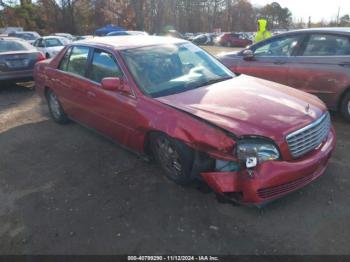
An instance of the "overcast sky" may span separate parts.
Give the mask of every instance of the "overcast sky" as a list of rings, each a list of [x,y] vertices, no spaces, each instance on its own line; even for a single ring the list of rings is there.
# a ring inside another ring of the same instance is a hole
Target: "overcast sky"
[[[350,0],[276,0],[282,7],[286,7],[290,9],[293,15],[294,20],[298,19],[303,18],[304,22],[308,22],[308,17],[311,16],[312,22],[317,22],[323,19],[327,21],[334,20],[337,16],[339,6],[340,8],[340,16],[347,14],[350,14]],[[274,2],[273,0],[251,0],[251,4],[258,6],[262,6],[266,4]]]

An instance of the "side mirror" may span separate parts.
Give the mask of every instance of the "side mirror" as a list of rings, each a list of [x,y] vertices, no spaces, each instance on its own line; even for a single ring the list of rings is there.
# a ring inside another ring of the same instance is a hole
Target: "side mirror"
[[[254,55],[253,51],[249,49],[245,49],[242,53],[243,57],[243,59],[247,61],[251,61],[254,60]]]
[[[114,77],[106,77],[108,78],[103,78],[101,82],[101,85],[103,89],[111,91],[118,91],[124,93],[130,94],[130,90],[128,86],[126,85],[125,84],[122,78]]]

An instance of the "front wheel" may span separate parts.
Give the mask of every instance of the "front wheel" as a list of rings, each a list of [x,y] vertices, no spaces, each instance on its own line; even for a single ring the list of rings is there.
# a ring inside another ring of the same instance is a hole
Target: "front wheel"
[[[191,172],[193,163],[193,149],[179,141],[171,138],[163,134],[153,134],[151,137],[151,146],[153,154],[161,168],[165,171],[165,175],[171,180],[178,184],[183,185],[191,183],[195,179],[191,176]]]
[[[64,124],[68,122],[69,120],[64,111],[62,106],[57,97],[52,91],[48,91],[47,94],[48,105],[50,113],[55,122],[62,124]]]
[[[350,92],[348,92],[343,99],[341,105],[341,112],[343,116],[346,120],[350,122]]]

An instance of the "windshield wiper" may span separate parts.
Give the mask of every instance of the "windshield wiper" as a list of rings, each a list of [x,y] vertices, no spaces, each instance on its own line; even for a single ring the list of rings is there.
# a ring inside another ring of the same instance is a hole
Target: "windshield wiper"
[[[215,78],[207,81],[203,83],[201,83],[198,87],[209,85],[224,81],[234,78],[230,76],[227,77]]]

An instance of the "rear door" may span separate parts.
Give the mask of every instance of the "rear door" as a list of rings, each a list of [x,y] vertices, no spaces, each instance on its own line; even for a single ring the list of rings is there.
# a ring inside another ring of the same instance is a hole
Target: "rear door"
[[[293,35],[287,35],[273,38],[262,42],[256,45],[251,48],[254,54],[254,60],[247,60],[241,59],[237,67],[237,73],[250,75],[283,84],[288,84],[288,70],[290,59],[294,54],[298,47],[301,42],[304,35],[300,34]]]
[[[343,90],[350,84],[350,44],[349,37],[345,35],[326,33],[311,33],[304,42],[299,54],[291,59],[290,63],[290,67],[288,75],[288,85],[313,94],[318,96],[322,100],[332,109],[336,109],[338,99]]]
[[[55,84],[55,92],[58,96],[67,114],[74,119],[81,123],[89,125],[89,120],[90,118],[88,108],[85,102],[85,96],[89,88],[87,88],[89,81],[86,77],[88,61],[90,54],[90,48],[85,46],[73,46],[67,50],[59,65],[55,78],[51,79]]]

